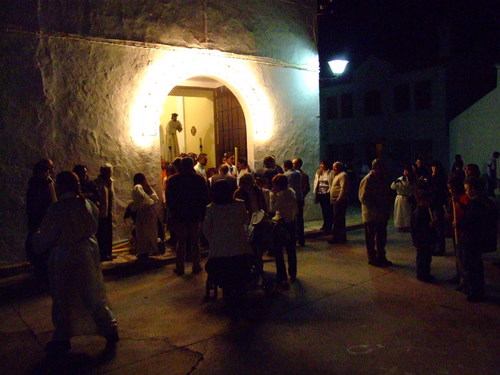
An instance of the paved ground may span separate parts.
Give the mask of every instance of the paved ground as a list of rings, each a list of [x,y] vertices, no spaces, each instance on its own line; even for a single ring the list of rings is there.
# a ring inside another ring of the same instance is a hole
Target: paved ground
[[[267,296],[260,291],[249,294],[246,311],[239,317],[235,317],[226,310],[221,302],[203,303],[205,275],[175,277],[172,271],[173,265],[153,260],[149,265],[125,267],[106,274],[108,295],[119,322],[121,340],[114,355],[103,356],[104,339],[96,337],[73,338],[71,354],[59,361],[44,360],[43,347],[51,338],[50,298],[27,281],[15,284],[11,283],[1,288],[0,317],[0,374],[206,374],[496,374],[500,371],[500,269],[491,263],[499,260],[495,253],[485,261],[489,300],[481,304],[467,303],[463,294],[454,290],[454,286],[446,282],[454,273],[453,257],[449,256],[433,258],[433,272],[439,281],[432,285],[416,281],[414,271],[414,250],[411,246],[408,234],[389,232],[388,257],[395,263],[394,267],[381,269],[369,266],[366,261],[362,230],[350,231],[347,245],[328,245],[322,237],[308,239],[307,246],[298,250],[299,279],[288,291]],[[274,273],[274,263],[265,263],[265,270]]]

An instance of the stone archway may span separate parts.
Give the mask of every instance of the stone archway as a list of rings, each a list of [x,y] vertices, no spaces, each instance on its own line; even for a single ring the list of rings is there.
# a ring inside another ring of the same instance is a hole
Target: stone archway
[[[147,148],[156,141],[160,124],[160,118],[163,104],[169,92],[180,83],[194,77],[205,77],[218,81],[228,88],[235,96],[241,105],[246,122],[247,157],[251,164],[254,160],[254,144],[268,141],[273,134],[274,113],[269,102],[269,95],[266,91],[258,64],[228,56],[216,51],[184,49],[175,49],[171,51],[155,51],[159,54],[145,70],[138,84],[136,93],[130,109],[128,118],[130,133],[133,142],[140,147]]]
[[[170,91],[163,107],[163,112],[160,117],[160,150],[163,160],[170,161],[176,155],[172,155],[172,150],[168,148],[166,140],[168,123],[172,113],[177,113],[184,130],[176,133],[181,153],[191,153],[198,154],[202,152],[208,155],[208,167],[217,167],[220,163],[225,152],[230,151],[248,159],[247,134],[245,114],[239,101],[229,88],[219,81],[208,77],[192,77],[180,83]]]

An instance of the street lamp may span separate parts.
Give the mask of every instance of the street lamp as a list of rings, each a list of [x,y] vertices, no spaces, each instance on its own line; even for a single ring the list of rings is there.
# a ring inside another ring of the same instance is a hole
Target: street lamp
[[[350,62],[346,60],[332,60],[328,62],[328,63],[334,75],[337,76],[343,74],[347,65]]]

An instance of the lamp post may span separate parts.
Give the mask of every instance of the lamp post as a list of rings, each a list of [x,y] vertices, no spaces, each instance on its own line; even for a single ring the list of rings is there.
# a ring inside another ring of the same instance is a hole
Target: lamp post
[[[332,60],[328,62],[330,68],[335,76],[339,76],[339,75],[343,74],[349,61],[345,60]]]

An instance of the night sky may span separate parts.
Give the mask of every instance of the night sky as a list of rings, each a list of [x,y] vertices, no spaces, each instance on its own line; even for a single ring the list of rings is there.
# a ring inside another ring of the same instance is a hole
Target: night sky
[[[321,78],[331,74],[325,65],[327,60],[337,57],[344,57],[352,62],[351,66],[355,66],[365,60],[370,54],[393,63],[402,70],[418,68],[433,65],[439,61],[439,30],[446,26],[449,31],[451,46],[451,60],[479,58],[491,66],[498,61],[500,1],[430,0],[334,0],[326,11],[319,11],[318,19],[319,37],[319,51],[321,63]]]

